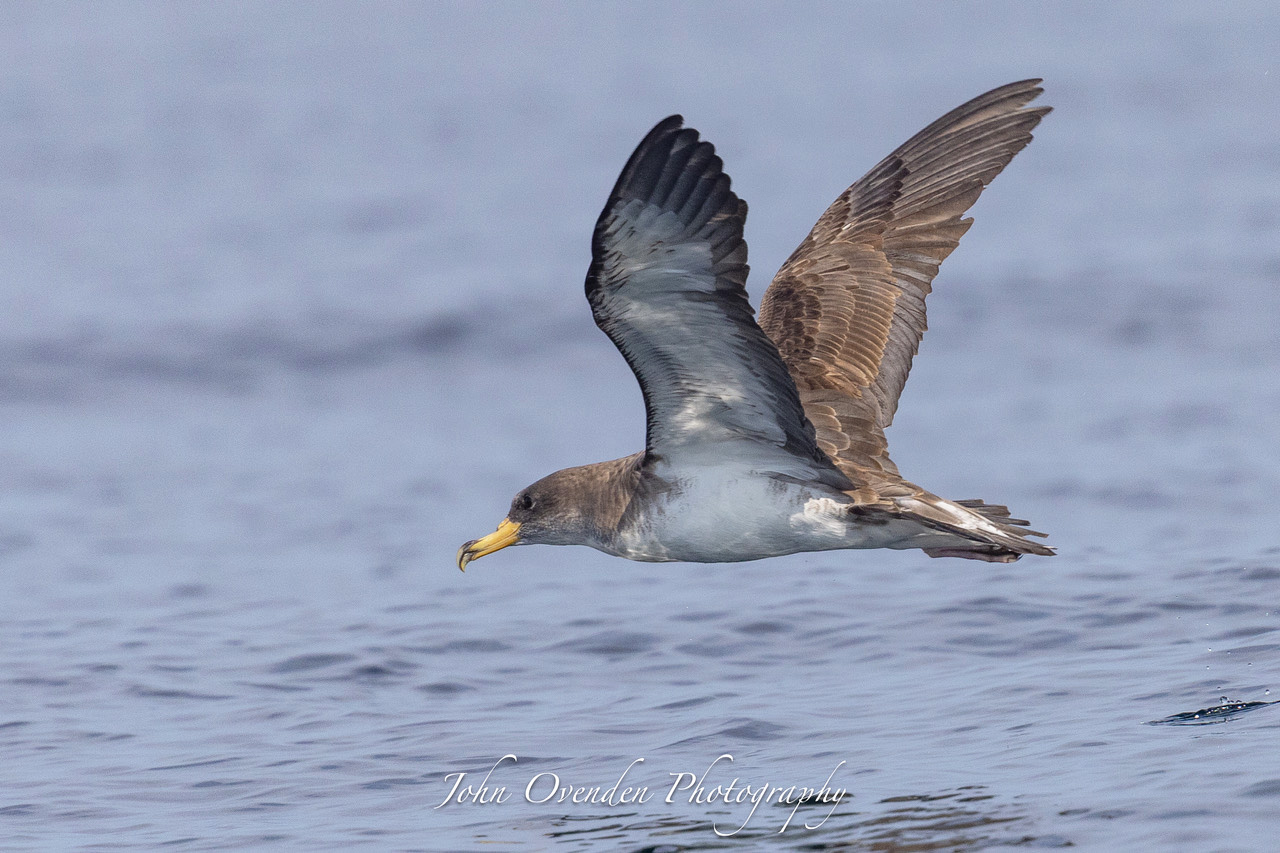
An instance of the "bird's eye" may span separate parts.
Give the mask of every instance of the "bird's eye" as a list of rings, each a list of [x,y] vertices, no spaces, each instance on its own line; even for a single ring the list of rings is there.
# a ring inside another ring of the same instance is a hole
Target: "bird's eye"
[[[527,494],[520,496],[519,503],[519,508],[526,511],[532,510],[534,503],[533,498]]]

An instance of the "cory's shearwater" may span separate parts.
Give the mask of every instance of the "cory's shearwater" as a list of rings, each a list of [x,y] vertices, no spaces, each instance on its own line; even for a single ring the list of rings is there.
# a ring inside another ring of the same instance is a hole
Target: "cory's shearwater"
[[[999,505],[943,499],[902,478],[888,454],[885,435],[926,325],[925,299],[941,264],[973,222],[962,216],[1023,146],[1049,107],[1027,108],[1042,91],[1035,79],[1002,86],[970,101],[927,126],[839,196],[780,270],[763,297],[758,325],[744,288],[748,270],[743,228],[748,206],[734,194],[715,149],[677,115],[663,120],[643,139],[622,170],[595,228],[585,291],[596,322],[622,353],[642,388],[647,424],[645,450],[621,459],[558,471],[518,492],[497,531],[461,546],[458,565],[516,544],[586,545],[631,560],[716,562],[751,560],[796,552],[856,548],[924,549],[926,554],[1008,562],[1027,554],[1052,555],[1054,550],[1026,538],[1040,535]]]

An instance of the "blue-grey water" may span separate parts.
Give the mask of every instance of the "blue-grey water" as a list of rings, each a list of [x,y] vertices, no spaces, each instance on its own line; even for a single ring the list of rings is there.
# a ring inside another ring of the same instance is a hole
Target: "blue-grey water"
[[[934,850],[1041,849],[1258,851],[1276,849],[1280,794],[1280,480],[1280,13],[1274,4],[1010,4],[6,4],[0,18],[0,700],[0,848],[7,850]],[[643,403],[623,361],[592,324],[581,291],[593,221],[626,155],[653,122],[677,110],[717,145],[748,203],[754,298],[831,198],[895,145],[947,109],[994,85],[1042,75],[1053,114],[975,208],[976,223],[937,281],[926,338],[889,439],[903,473],[944,496],[1001,501],[1050,534],[1061,555],[1001,566],[893,552],[822,553],[735,565],[633,564],[580,548],[513,548],[456,571],[457,545],[494,529],[515,490],[553,469],[627,454],[643,445]],[[843,799],[802,806],[725,801],[765,786],[844,789]],[[607,789],[623,775],[644,802],[559,802],[554,787]]]

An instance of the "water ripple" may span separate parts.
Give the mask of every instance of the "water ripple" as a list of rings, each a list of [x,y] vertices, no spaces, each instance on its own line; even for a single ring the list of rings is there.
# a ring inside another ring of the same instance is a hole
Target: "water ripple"
[[[1224,696],[1218,705],[1194,711],[1178,713],[1162,719],[1151,721],[1149,725],[1202,725],[1224,723],[1238,718],[1243,715],[1278,703],[1266,701],[1257,701],[1243,702],[1231,700]]]

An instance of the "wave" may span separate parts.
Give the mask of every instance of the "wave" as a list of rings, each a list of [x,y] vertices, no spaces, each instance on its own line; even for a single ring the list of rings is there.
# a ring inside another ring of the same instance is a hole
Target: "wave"
[[[523,305],[495,309],[479,305],[435,316],[384,322],[332,317],[289,323],[248,322],[222,328],[203,328],[177,324],[150,328],[105,325],[25,340],[0,341],[0,400],[60,398],[85,385],[118,382],[143,382],[239,389],[269,375],[286,374],[321,376],[374,368],[405,358],[429,364],[458,357],[505,360],[560,346],[566,340],[597,334],[584,309],[576,316],[555,306]]]

